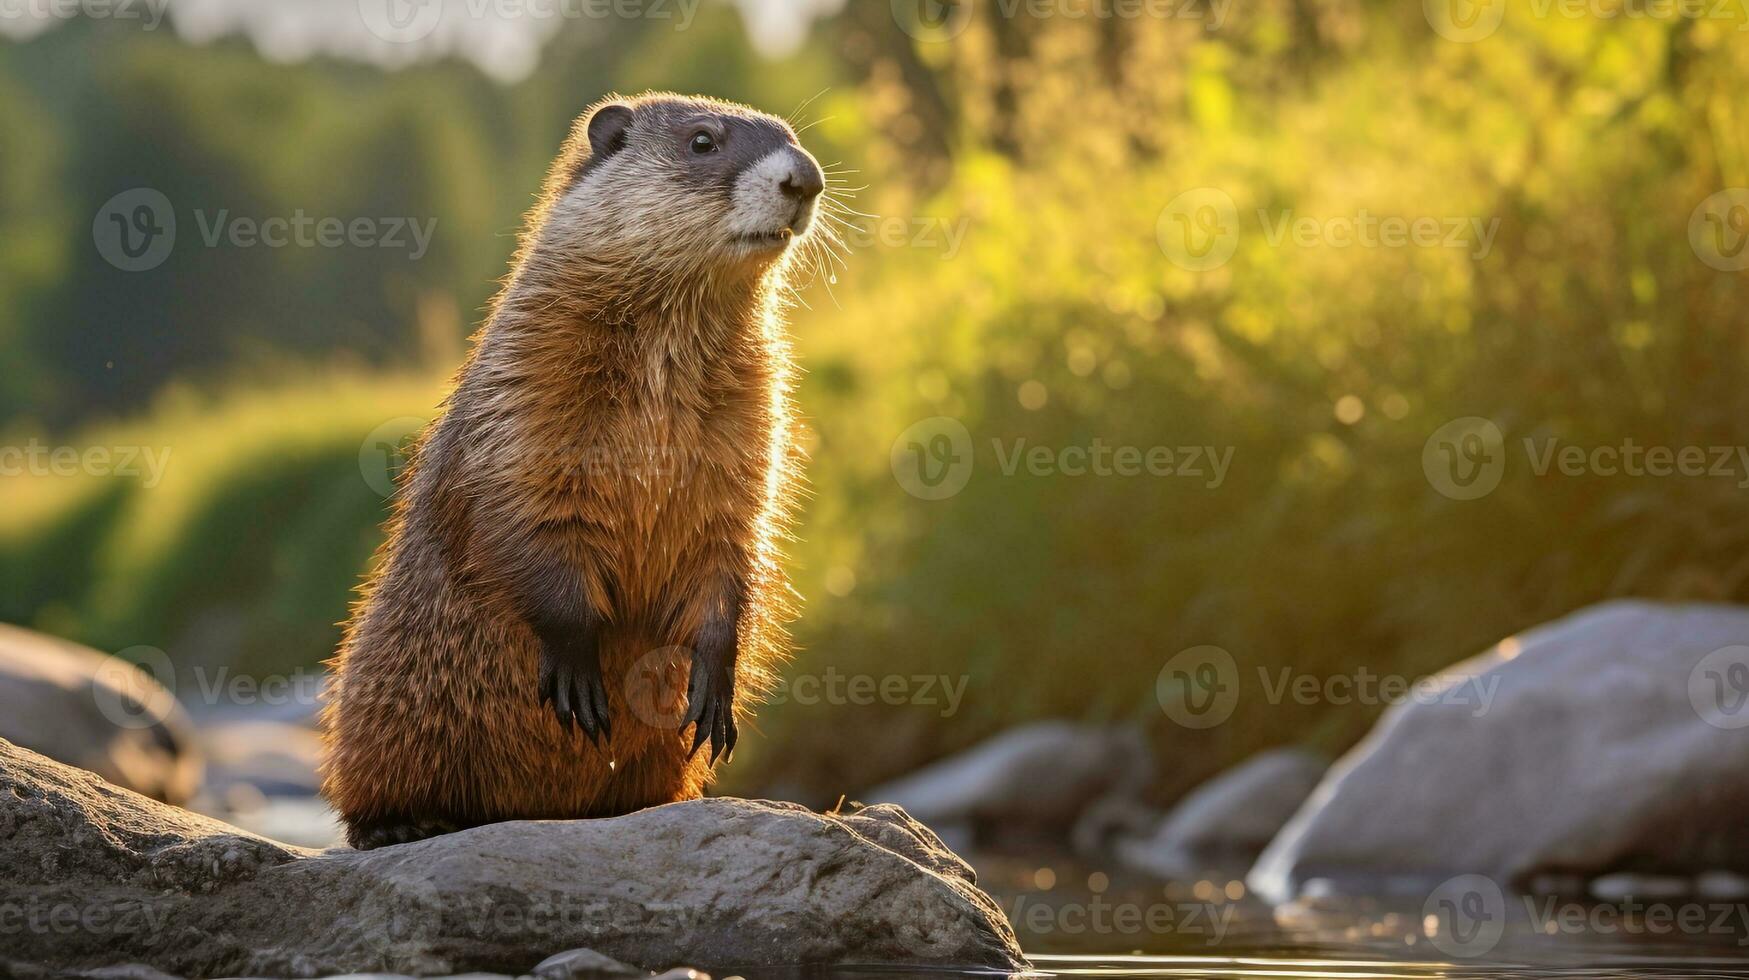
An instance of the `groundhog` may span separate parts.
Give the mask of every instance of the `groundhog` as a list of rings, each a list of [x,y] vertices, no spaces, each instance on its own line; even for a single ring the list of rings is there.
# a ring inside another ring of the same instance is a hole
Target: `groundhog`
[[[530,215],[511,271],[439,417],[412,448],[384,543],[334,659],[323,791],[345,821],[352,846],[365,850],[501,820],[605,817],[699,796],[737,740],[740,716],[787,654],[791,597],[778,554],[799,472],[791,403],[791,355],[780,320],[798,247],[814,225],[826,177],[786,122],[734,103],[659,93],[600,102],[578,120]]]

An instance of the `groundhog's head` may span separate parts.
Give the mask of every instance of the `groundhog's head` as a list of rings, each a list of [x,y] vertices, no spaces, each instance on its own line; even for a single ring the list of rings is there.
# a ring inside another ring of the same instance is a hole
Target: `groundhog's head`
[[[566,236],[567,251],[597,263],[648,273],[684,274],[689,271],[762,271],[787,256],[810,230],[826,180],[819,164],[799,143],[793,129],[782,120],[734,103],[664,93],[603,100],[580,118],[548,188],[553,197],[548,227]]]

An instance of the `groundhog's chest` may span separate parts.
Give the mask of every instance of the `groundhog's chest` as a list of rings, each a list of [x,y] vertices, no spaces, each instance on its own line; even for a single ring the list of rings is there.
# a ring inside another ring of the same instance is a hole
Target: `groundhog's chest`
[[[771,416],[769,395],[748,385],[688,391],[639,392],[615,401],[595,423],[598,466],[578,491],[622,532],[627,545],[641,553],[653,546],[682,549],[688,537],[751,518],[762,501],[770,459]]]

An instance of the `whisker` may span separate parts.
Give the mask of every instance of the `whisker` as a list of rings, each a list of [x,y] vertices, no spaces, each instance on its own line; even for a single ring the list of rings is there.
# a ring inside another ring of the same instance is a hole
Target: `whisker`
[[[811,104],[829,91],[831,87],[828,86],[823,88],[818,92],[806,99],[793,110],[785,119],[789,123],[794,127],[796,118]]]
[[[849,215],[873,219],[878,219],[880,216],[855,209],[844,203],[835,201],[828,205],[822,205],[819,210],[841,215]]]

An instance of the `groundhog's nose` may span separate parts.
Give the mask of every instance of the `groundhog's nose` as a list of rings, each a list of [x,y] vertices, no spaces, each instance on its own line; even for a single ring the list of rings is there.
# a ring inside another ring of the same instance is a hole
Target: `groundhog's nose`
[[[824,188],[824,176],[818,164],[807,154],[800,152],[791,153],[791,160],[789,172],[779,184],[780,191],[787,197],[800,203],[811,201],[822,193]]]

